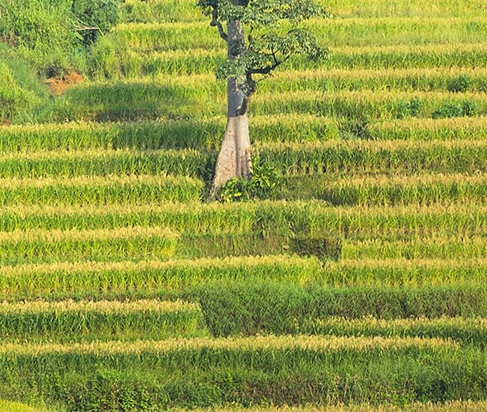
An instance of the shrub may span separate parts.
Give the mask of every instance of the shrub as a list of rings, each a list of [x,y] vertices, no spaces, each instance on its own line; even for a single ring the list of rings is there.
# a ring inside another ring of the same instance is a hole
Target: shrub
[[[468,90],[471,86],[472,84],[472,80],[469,76],[465,74],[461,74],[452,79],[447,86],[448,91],[457,93],[460,92],[464,92]]]
[[[22,86],[17,82],[8,66],[0,59],[0,78],[3,80],[0,84],[0,123],[5,122],[12,122],[20,113],[27,113],[33,109],[36,105],[40,103],[40,98],[32,91]]]
[[[458,117],[469,116],[475,116],[477,111],[477,103],[472,100],[466,100],[462,102],[456,102],[448,101],[443,104],[440,108],[433,112],[432,117],[433,119],[444,118]]]
[[[72,10],[80,26],[80,32],[83,39],[83,45],[88,46],[95,42],[99,35],[105,33],[118,22],[118,12],[119,0],[73,0]]]
[[[249,180],[242,178],[234,178],[228,181],[219,191],[217,197],[221,202],[244,201],[248,201],[255,198],[264,199],[269,197],[276,192],[280,185],[281,180],[281,176],[277,169],[265,162],[261,161],[259,157],[254,157],[252,176]]]
[[[16,48],[19,54],[37,68],[39,72],[50,76],[59,73],[64,69],[73,67],[75,63],[76,48],[79,41],[79,36],[75,29],[74,17],[70,9],[70,0],[55,0],[48,2],[41,0],[6,0],[0,3],[0,14],[4,23],[0,30],[0,36],[4,37],[8,43]]]

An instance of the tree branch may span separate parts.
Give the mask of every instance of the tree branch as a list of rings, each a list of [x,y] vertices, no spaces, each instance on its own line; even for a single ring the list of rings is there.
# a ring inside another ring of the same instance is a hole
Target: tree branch
[[[228,37],[227,33],[225,33],[222,23],[218,20],[218,7],[216,4],[213,8],[212,17],[212,21],[210,22],[210,26],[218,28],[219,34],[222,39],[226,41],[228,41]]]
[[[274,62],[272,65],[265,68],[251,68],[247,71],[250,75],[255,74],[267,75],[271,73],[270,72],[274,70],[283,63],[287,61],[291,56],[292,55],[288,55],[281,60],[277,60],[275,53],[271,53],[274,60]]]

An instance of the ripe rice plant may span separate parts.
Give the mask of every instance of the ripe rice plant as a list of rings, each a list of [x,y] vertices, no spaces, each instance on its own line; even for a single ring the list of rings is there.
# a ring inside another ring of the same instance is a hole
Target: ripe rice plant
[[[345,286],[350,287],[379,287],[383,286],[394,287],[418,287],[430,285],[437,286],[448,285],[453,286],[484,285],[486,280],[485,276],[487,262],[482,258],[465,258],[460,260],[452,259],[429,259],[425,258],[417,259],[407,258],[391,259],[385,258],[379,259],[375,257],[371,259],[361,258],[356,260],[345,258],[338,262],[327,262],[322,280],[323,285],[339,287]]]
[[[73,229],[68,231],[42,230],[37,230],[6,232],[0,232],[0,264],[17,264],[33,262],[48,262],[86,260],[101,261],[118,261],[126,259],[167,259],[173,256],[177,248],[178,240],[178,235],[166,228],[147,228],[136,227],[132,228],[118,228],[114,230],[107,230],[103,229],[82,231]]]
[[[457,234],[467,236],[486,233],[487,228],[487,208],[481,204],[467,203],[463,205],[445,205],[441,203],[429,206],[418,206],[413,203],[405,206],[384,207],[366,206],[333,207],[325,201],[272,201],[248,203],[239,202],[231,204],[184,204],[172,203],[161,205],[134,205],[128,209],[123,205],[73,207],[63,206],[5,206],[0,213],[0,231],[7,232],[36,229],[49,230],[93,230],[100,229],[113,230],[126,227],[167,227],[178,233],[191,235],[246,234],[253,232],[261,235],[264,239],[268,235],[323,237],[363,240],[386,236],[390,237],[445,235]]]
[[[82,176],[71,178],[13,179],[0,179],[0,204],[4,206],[11,205],[82,205],[87,204],[91,205],[124,204],[157,203],[164,201],[175,201],[186,202],[199,200],[203,189],[203,181],[184,177],[158,176],[140,176],[134,175],[121,177],[117,176],[96,177]]]
[[[462,44],[418,45],[403,45],[383,46],[379,45],[359,46],[342,46],[333,48],[331,57],[323,62],[311,63],[305,58],[293,57],[285,65],[288,70],[340,69],[344,70],[363,69],[378,69],[443,68],[457,67],[461,68],[482,67],[484,61],[486,47],[484,43],[475,42]],[[135,78],[142,74],[154,76],[160,75],[183,76],[202,74],[209,74],[224,61],[224,56],[221,51],[199,49],[188,51],[150,51],[143,53],[127,50],[109,43],[105,47],[110,51],[100,50],[100,55],[93,64],[93,77],[98,78]],[[106,61],[106,55],[112,56],[110,60]]]
[[[355,405],[323,406],[305,405],[307,406],[281,406],[277,407],[259,406],[248,407],[232,406],[232,411],[237,412],[480,412],[484,411],[487,406],[487,402],[459,401],[440,403],[435,404],[430,402],[426,403],[416,403],[400,406],[396,406],[391,404],[383,405],[369,405],[371,404]],[[223,412],[228,410],[228,408],[209,408],[200,409],[196,408],[194,412]]]
[[[327,60],[322,67],[337,69],[381,69],[396,68],[400,69],[413,68],[423,68],[476,67],[481,66],[486,49],[485,44],[479,43],[470,43],[472,44],[411,46],[405,45],[391,46],[345,47],[333,48],[333,57]],[[293,69],[300,70],[313,68],[296,59],[290,64]]]
[[[113,340],[162,339],[170,337],[200,337],[208,335],[201,310],[197,304],[179,301],[169,302],[154,300],[140,300],[128,302],[110,301],[102,301],[94,302],[86,301],[76,302],[68,299],[68,301],[50,302],[40,301],[16,303],[9,303],[3,302],[0,306],[0,332],[3,342],[9,341],[30,342],[38,341],[65,342]]]
[[[121,123],[88,123],[82,122],[62,124],[25,125],[0,128],[0,148],[3,153],[33,153],[51,151],[68,151],[127,150],[191,149],[214,149],[218,143],[225,125],[222,118],[206,120],[193,120],[140,121]],[[252,136],[259,142],[332,140],[339,137],[339,130],[336,120],[310,115],[287,115],[275,117],[254,116],[251,123]]]
[[[321,142],[284,144],[273,144],[259,143],[255,145],[256,153],[268,163],[278,165],[283,174],[313,174],[345,172],[353,173],[362,172],[387,172],[391,170],[404,173],[425,170],[440,172],[485,172],[487,163],[487,143],[483,141],[472,141],[432,142],[424,143],[396,141],[374,142],[333,140]],[[40,152],[29,154],[7,154],[0,157],[2,168],[0,178],[70,178],[82,176],[106,176],[155,175],[160,174],[192,177],[202,179],[207,182],[211,180],[210,165],[215,163],[215,153],[201,150],[165,150],[156,151],[116,150],[106,150],[66,152]]]
[[[381,120],[414,117],[431,117],[446,105],[473,106],[469,112],[454,114],[456,116],[469,116],[487,114],[487,105],[481,94],[472,92],[459,93],[441,92],[375,92],[371,90],[334,91],[314,90],[277,93],[263,90],[252,103],[252,113],[259,116],[270,115],[301,114],[336,118],[359,119],[367,118]],[[161,84],[153,80],[152,82],[144,81],[131,81],[108,86],[103,84],[72,88],[56,101],[48,114],[50,120],[59,122],[72,121],[78,118],[91,121],[128,121],[136,119],[156,120],[161,118],[197,120],[202,118],[213,119],[224,111],[224,97],[217,95],[202,97],[197,100],[190,99],[173,90],[173,86]],[[159,103],[165,101],[164,106]]]
[[[1,410],[12,412],[49,412],[49,411],[43,408],[36,408],[17,402],[13,402],[5,400],[0,399],[0,406]]]
[[[29,124],[0,124],[0,398],[67,411],[205,410],[317,410],[341,412],[452,412],[485,410],[487,397],[487,137],[486,0],[389,0],[318,0],[331,17],[303,22],[331,52],[329,58],[312,64],[303,56],[289,59],[277,75],[261,82],[249,108],[253,154],[265,167],[275,167],[279,185],[266,201],[256,195],[248,201],[225,204],[203,201],[225,126],[227,84],[215,81],[214,69],[227,58],[217,31],[190,0],[107,0],[111,4],[120,3],[121,23],[96,41],[87,57],[83,82],[50,99],[36,91],[46,103],[12,119]],[[9,58],[23,38],[16,35],[0,46],[0,60],[22,90],[33,90]],[[283,1],[299,8],[307,2]],[[229,2],[199,1],[209,5]],[[93,0],[76,0],[77,6]]]
[[[290,176],[283,179],[281,192],[275,196],[289,200],[313,198],[327,201],[336,206],[351,206],[355,205],[370,206],[402,206],[412,204],[427,205],[444,204],[448,202],[456,204],[485,204],[487,193],[487,187],[483,174],[474,175],[464,174],[424,173],[413,175],[401,174],[395,175],[360,175],[350,176],[330,175],[326,176],[320,175],[304,175]]]
[[[153,408],[169,407],[216,406],[223,407],[235,403],[246,405],[251,401],[260,404],[269,401],[297,405],[302,401],[316,404],[359,403],[383,403],[391,396],[397,396],[404,404],[430,399],[435,402],[467,398],[484,399],[484,390],[476,384],[483,375],[484,353],[473,349],[461,349],[458,344],[438,339],[398,338],[351,338],[296,336],[253,338],[172,340],[125,343],[114,342],[66,345],[51,344],[35,345],[1,345],[1,376],[23,377],[16,386],[17,396],[22,397],[28,392],[44,399],[61,401],[67,408],[77,407],[97,411],[125,404],[129,392],[132,408],[143,404]],[[440,391],[434,384],[425,386],[425,373],[435,381],[445,382]],[[226,390],[229,384],[234,388],[231,393]],[[351,389],[344,391],[342,385],[349,385]],[[33,390],[31,385],[34,381],[38,383]],[[404,393],[405,382],[409,389]]]
[[[319,3],[322,4],[336,16],[345,18],[352,17],[395,17],[399,16],[410,17],[436,18],[437,17],[476,17],[484,5],[483,0],[476,0],[466,3],[452,3],[448,0],[436,0],[426,3],[420,0],[413,0],[409,1],[399,0],[393,0],[385,3],[380,0],[372,0],[365,3],[354,0],[334,0],[326,1],[320,0]],[[185,4],[185,0],[181,1]]]
[[[356,173],[387,172],[391,170],[404,173],[430,170],[436,172],[451,173],[455,172],[466,173],[473,171],[480,172],[485,172],[487,163],[487,144],[482,141],[423,142],[411,142],[398,140],[382,142],[346,141],[335,140],[322,142],[283,144],[257,144],[259,156],[269,163],[278,166],[283,174],[314,174],[345,173],[352,174]]]
[[[413,0],[405,2],[404,0],[394,0],[384,3],[380,0],[372,0],[366,3],[358,3],[354,0],[341,1],[337,0],[318,0],[317,3],[324,7],[331,13],[339,18],[362,17],[421,17],[425,18],[450,17],[478,17],[478,10],[485,6],[483,0],[473,0],[467,3],[452,3],[448,0],[434,0],[426,4],[420,0]],[[128,21],[141,22],[178,22],[203,20],[201,14],[194,8],[194,4],[189,0],[180,0],[177,4],[169,3],[164,0],[154,0],[149,4],[144,4],[136,0],[126,0],[121,6],[125,17]]]
[[[478,16],[467,19],[459,18],[413,18],[391,17],[374,19],[364,18],[330,19],[313,19],[306,22],[304,26],[310,27],[323,44],[331,47],[352,46],[388,45],[461,44],[476,42],[480,43],[487,40],[484,36],[487,26],[487,20],[483,17]],[[221,48],[219,39],[206,21],[199,22],[143,23],[120,24],[109,34],[114,37],[112,41],[126,50],[137,50],[137,52],[179,50],[185,51],[192,50],[217,50]]]
[[[464,117],[452,119],[450,118],[440,119],[422,119],[412,118],[389,121],[371,123],[367,125],[367,134],[371,140],[400,140],[421,141],[444,140],[459,140],[472,141],[477,140],[482,141],[487,139],[487,119],[484,117]]]
[[[135,174],[140,175],[166,175],[187,176],[209,180],[208,174],[209,164],[213,164],[215,160],[214,154],[205,151],[187,150],[171,150],[146,151],[142,152],[131,150],[99,150],[93,151],[87,150],[75,152],[38,152],[27,155],[23,152],[21,155],[11,154],[0,156],[0,163],[2,167],[0,178],[54,178],[58,177],[69,178],[84,176],[130,176]]]
[[[3,265],[0,269],[0,298],[11,300],[56,297],[95,297],[100,298],[112,296],[169,297],[179,296],[186,289],[212,282],[222,285],[229,285],[237,281],[245,281],[252,282],[265,280],[298,284],[303,284],[320,275],[321,262],[314,258],[302,258],[294,256],[247,257],[230,257],[222,259],[175,260],[161,261],[162,260],[107,262],[65,262],[29,264],[11,266]]]
[[[487,85],[485,78],[486,70],[482,68],[471,68],[449,67],[445,68],[397,68],[353,70],[342,69],[316,70],[308,70],[296,71],[290,70],[281,72],[278,79],[269,79],[258,89],[267,92],[293,92],[309,90],[322,90],[327,92],[345,90],[373,90],[378,92],[386,90],[391,91],[419,91],[423,92],[444,91],[449,91],[456,86],[461,92],[470,91],[482,91]],[[466,83],[462,86],[455,84],[462,80]]]
[[[359,119],[366,118],[382,120],[410,117],[431,117],[435,111],[447,104],[461,105],[470,102],[476,106],[478,115],[487,114],[487,105],[482,95],[474,93],[460,93],[456,94],[441,92],[390,93],[386,91],[382,92],[376,92],[368,91],[347,91],[331,92],[315,91],[288,93],[282,95],[270,94],[260,94],[253,104],[253,113],[261,115],[268,115],[290,113],[312,114],[338,118]]]
[[[406,236],[402,239],[397,240],[395,239],[391,240],[386,238],[360,241],[344,242],[342,252],[344,258],[351,259],[371,258],[374,257],[398,259],[420,259],[424,258],[441,259],[468,258],[482,258],[487,255],[487,244],[484,233],[481,235],[473,235],[465,237],[460,235],[423,237],[417,238]]]
[[[410,337],[414,336],[450,339],[459,342],[463,345],[473,345],[481,348],[485,348],[487,343],[487,319],[483,318],[471,318],[467,319],[459,317],[451,318],[443,317],[435,319],[420,318],[416,319],[398,319],[386,320],[370,317],[361,319],[353,319],[335,318],[312,320],[302,326],[302,333],[323,334],[337,336],[390,336]]]

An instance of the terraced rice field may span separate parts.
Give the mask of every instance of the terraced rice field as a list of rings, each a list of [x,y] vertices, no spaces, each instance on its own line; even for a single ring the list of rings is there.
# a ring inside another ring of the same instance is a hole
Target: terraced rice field
[[[0,410],[33,411],[27,404],[53,411],[154,411],[168,408],[269,411],[484,411],[487,407],[487,4],[486,0],[321,1],[335,17],[307,23],[332,53],[328,60],[313,64],[298,58],[261,85],[252,102],[250,119],[254,153],[282,174],[281,187],[266,199],[224,204],[205,200],[225,122],[225,83],[214,80],[214,69],[225,57],[224,45],[190,0],[127,0],[120,6],[124,21],[95,45],[93,55],[100,57],[90,80],[71,88],[57,99],[41,123],[0,127],[0,399]]]

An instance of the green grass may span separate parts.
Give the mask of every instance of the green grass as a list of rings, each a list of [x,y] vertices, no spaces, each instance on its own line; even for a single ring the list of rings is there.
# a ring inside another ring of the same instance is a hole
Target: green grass
[[[4,412],[48,412],[48,410],[44,408],[36,408],[17,402],[13,402],[5,400],[0,400],[0,410]],[[53,411],[55,410],[51,410],[49,411]]]
[[[484,204],[487,189],[483,175],[428,173],[424,172],[416,174],[359,174],[350,176],[346,174],[314,175],[302,175],[288,176],[283,179],[280,191],[272,196],[278,199],[295,200],[316,199],[328,202],[335,206],[402,206],[416,204],[424,206],[449,203],[458,205],[467,204]]]

